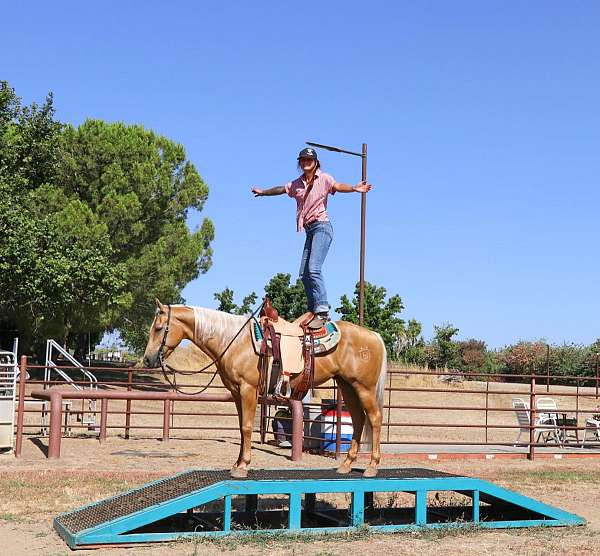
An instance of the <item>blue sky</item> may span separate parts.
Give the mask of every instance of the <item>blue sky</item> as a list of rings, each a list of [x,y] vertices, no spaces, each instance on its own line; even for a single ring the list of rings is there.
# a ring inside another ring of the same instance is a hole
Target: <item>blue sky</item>
[[[496,347],[524,338],[588,343],[600,336],[598,229],[600,145],[600,5],[595,2],[456,1],[452,2],[335,2],[302,4],[278,2],[116,2],[4,3],[0,31],[0,78],[7,79],[27,103],[54,92],[58,119],[78,125],[87,117],[141,124],[182,143],[211,190],[203,215],[215,221],[214,265],[183,291],[189,303],[214,307],[213,293],[231,286],[239,299],[251,290],[259,291],[275,272],[297,273],[303,237],[294,230],[294,202],[286,197],[253,199],[249,187],[278,185],[296,176],[295,157],[306,139],[359,150],[362,141],[369,144],[368,178],[376,187],[368,196],[366,279],[402,296],[406,317],[421,320],[427,337],[436,323],[451,322],[460,329],[460,338],[477,337]],[[328,203],[336,236],[324,270],[334,308],[342,294],[352,292],[358,276],[360,195],[337,195]],[[360,176],[360,160],[333,153],[322,153],[323,167],[339,181],[356,182]],[[260,224],[267,219],[277,231],[269,245],[261,237]],[[192,214],[189,225],[196,226],[200,217]]]

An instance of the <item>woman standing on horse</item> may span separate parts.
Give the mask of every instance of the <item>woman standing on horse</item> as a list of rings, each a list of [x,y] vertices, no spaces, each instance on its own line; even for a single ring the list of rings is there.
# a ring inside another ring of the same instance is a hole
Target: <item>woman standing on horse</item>
[[[327,196],[340,192],[345,193],[354,192],[367,193],[372,187],[371,183],[361,182],[355,186],[337,182],[331,175],[321,171],[316,151],[311,148],[305,148],[298,154],[298,166],[303,173],[296,179],[283,185],[264,190],[253,186],[252,191],[256,197],[281,195],[287,193],[289,197],[294,198],[297,204],[296,221],[298,232],[305,231],[306,235],[300,266],[300,275],[307,297],[309,310],[314,316],[308,327],[315,329],[321,328],[328,321],[330,306],[327,299],[326,289],[322,273],[322,267],[333,238],[333,230],[327,214]]]

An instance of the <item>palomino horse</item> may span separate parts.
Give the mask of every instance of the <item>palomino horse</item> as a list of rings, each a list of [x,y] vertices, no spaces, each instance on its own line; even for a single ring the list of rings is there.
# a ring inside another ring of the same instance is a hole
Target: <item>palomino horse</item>
[[[159,367],[162,358],[167,358],[184,338],[190,340],[214,360],[222,382],[231,393],[237,408],[241,438],[239,457],[231,470],[231,475],[235,477],[245,477],[251,460],[251,439],[257,403],[257,387],[259,380],[259,360],[253,348],[251,336],[251,319],[210,309],[180,305],[163,305],[157,300],[157,308],[144,356],[144,364],[149,367]],[[383,391],[387,369],[386,348],[380,335],[365,328],[341,320],[338,324],[341,334],[341,338],[336,348],[329,353],[315,358],[315,385],[322,384],[335,377],[341,389],[352,419],[353,435],[350,449],[345,459],[337,469],[337,473],[349,473],[358,454],[366,413],[371,429],[371,460],[363,475],[369,477],[376,476],[380,458],[380,437],[382,417]]]

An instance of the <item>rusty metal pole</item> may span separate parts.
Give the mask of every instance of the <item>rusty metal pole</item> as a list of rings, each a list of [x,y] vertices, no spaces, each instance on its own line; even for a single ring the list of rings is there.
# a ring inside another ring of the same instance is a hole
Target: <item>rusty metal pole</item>
[[[21,355],[18,394],[17,416],[15,449],[15,457],[20,457],[22,450],[23,431],[24,419],[25,397],[25,385],[27,370],[27,356]]]
[[[304,421],[304,415],[303,404],[301,400],[290,400],[289,405],[292,415],[292,453],[291,457],[292,461],[299,461],[302,459],[303,445]]]
[[[171,399],[164,399],[163,420],[163,429],[162,442],[169,442],[170,432],[170,427],[171,405]]]
[[[359,323],[362,327],[364,323],[364,276],[366,237],[366,193],[361,193],[361,239],[359,265]],[[367,176],[367,143],[362,143],[362,150],[360,153],[329,145],[311,142],[307,141],[306,144],[318,148],[340,153],[361,157],[362,163],[362,171],[361,180],[366,182]]]
[[[48,451],[48,459],[58,459],[60,456],[61,443],[62,411],[62,394],[58,389],[50,392],[50,409]]]
[[[529,451],[527,457],[530,460],[534,460],[535,456],[535,433],[536,411],[536,386],[535,375],[533,371],[530,380],[530,420]]]
[[[104,397],[101,401],[101,412],[100,421],[99,442],[102,443],[106,441],[107,433],[108,399]]]
[[[131,416],[131,400],[126,400],[126,404],[125,427],[125,436],[124,434],[125,439],[129,439],[130,428]],[[128,370],[128,382],[127,391],[132,391],[133,371],[130,367]]]
[[[550,347],[548,343],[547,345],[546,364],[546,368],[547,380],[546,389],[547,393],[549,392],[550,380]]]
[[[595,396],[596,400],[598,399],[599,389],[599,365],[598,365],[600,353],[596,353],[595,362],[595,383],[596,381],[595,390]]]
[[[359,289],[359,325],[364,326],[364,295],[365,273],[366,232],[366,193],[361,193],[361,233],[360,256]],[[362,170],[361,181],[366,182],[367,178],[367,143],[362,143]]]
[[[359,263],[359,325],[364,326],[364,299],[365,271],[366,233],[366,193],[361,193],[361,237]],[[367,181],[367,144],[363,142],[361,153],[351,151],[337,147],[307,141],[306,143],[311,146],[345,154],[361,157],[362,165],[361,181]],[[336,446],[336,457],[339,457],[340,451],[341,417],[341,406],[343,398],[341,390],[338,385],[337,390],[337,395],[338,405],[336,413],[336,429],[337,433]]]

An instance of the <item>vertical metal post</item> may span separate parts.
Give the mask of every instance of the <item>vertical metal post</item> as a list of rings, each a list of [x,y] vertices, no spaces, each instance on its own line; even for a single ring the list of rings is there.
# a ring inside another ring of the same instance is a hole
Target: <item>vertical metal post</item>
[[[52,391],[50,397],[50,419],[49,430],[48,453],[48,459],[57,459],[60,457],[61,437],[61,431],[62,395],[60,391]]]
[[[596,400],[598,399],[599,391],[599,365],[598,365],[600,353],[596,353],[595,356],[595,387],[595,396]]]
[[[546,365],[546,370],[547,378],[546,383],[547,381],[546,387],[546,391],[548,394],[549,390],[550,380],[550,347],[547,343]]]
[[[290,400],[289,405],[292,415],[292,461],[300,461],[302,458],[303,448],[304,418],[303,405],[301,400]]]
[[[418,490],[415,494],[415,521],[416,525],[425,525],[427,522],[427,490]]]
[[[489,420],[488,416],[489,410],[488,412],[489,404],[489,375],[486,380],[486,386],[485,407],[485,439],[486,445],[488,442],[488,420]]]
[[[392,396],[391,398],[393,384],[392,381],[392,374],[394,373],[388,372],[389,385],[388,388],[388,414],[387,433],[387,437],[386,439],[388,443],[390,440],[390,432],[391,412],[391,406]]]
[[[301,494],[298,492],[294,492],[289,494],[289,501],[288,528],[291,530],[299,530],[301,527]]]
[[[364,326],[364,292],[365,270],[366,233],[366,193],[361,193],[361,234],[360,257],[359,290],[359,325]],[[367,143],[362,143],[362,181],[366,181],[367,177]]]
[[[575,426],[576,428],[579,422],[579,408],[580,386],[580,381],[577,377],[576,382],[576,405]],[[566,442],[567,440],[567,435],[566,422],[563,424],[565,425],[564,432],[564,437],[563,441]],[[577,442],[579,441],[578,436],[578,430],[575,428],[575,434]]]
[[[130,426],[131,416],[131,400],[127,399],[126,402],[125,428],[125,436],[124,434],[125,439],[129,439]],[[127,390],[129,393],[132,389],[133,371],[130,367],[128,370],[128,381]]]
[[[536,386],[535,375],[533,371],[530,380],[530,420],[529,451],[527,457],[530,460],[534,460],[535,456],[535,433],[536,411]]]
[[[21,355],[18,393],[17,416],[16,436],[15,445],[15,457],[20,457],[22,450],[23,431],[24,421],[25,395],[25,385],[27,370],[27,356]]]
[[[171,399],[164,399],[163,422],[163,429],[162,442],[168,442],[170,435],[170,426],[171,404]]]
[[[360,527],[364,522],[364,503],[365,495],[364,491],[358,490],[352,490],[351,515],[351,526],[356,527]]]
[[[107,433],[107,418],[108,398],[101,398],[101,410],[100,423],[99,440],[102,444],[102,442],[106,441]]]
[[[473,507],[472,514],[472,519],[475,524],[479,523],[480,519],[480,503],[479,490],[473,491],[472,502]]]
[[[223,532],[230,532],[231,528],[231,495],[226,495],[224,498],[224,504],[223,527]]]

